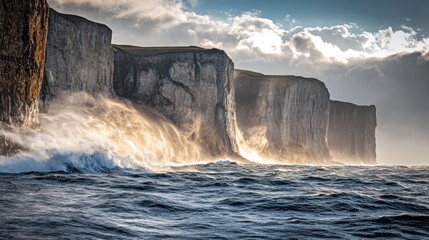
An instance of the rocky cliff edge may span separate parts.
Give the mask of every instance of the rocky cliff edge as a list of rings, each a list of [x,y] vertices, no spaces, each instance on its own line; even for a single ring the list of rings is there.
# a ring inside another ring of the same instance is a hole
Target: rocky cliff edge
[[[334,160],[346,164],[376,164],[376,146],[375,131],[377,123],[376,120],[376,109],[374,105],[366,106],[359,106],[351,103],[336,101],[330,101],[329,121],[328,142],[329,149]]]
[[[242,136],[240,147],[248,153],[252,152],[257,154],[263,159],[276,162],[301,164],[310,163],[328,163],[330,159],[327,143],[329,93],[323,82],[314,79],[294,76],[275,76],[240,70],[235,70],[235,79],[237,124]]]
[[[45,102],[60,96],[66,92],[73,92],[84,91],[93,95],[100,94],[109,95],[113,93],[113,53],[111,45],[112,33],[111,29],[104,25],[90,21],[84,18],[77,16],[59,13],[53,9],[50,9],[48,42],[47,43],[45,71],[41,95],[42,100]]]
[[[114,45],[114,89],[116,94],[139,104],[144,104],[153,108],[161,113],[175,124],[193,140],[199,143],[209,156],[218,157],[231,155],[237,152],[235,121],[235,109],[233,75],[234,63],[223,51],[216,49],[206,49],[195,47],[142,47]]]

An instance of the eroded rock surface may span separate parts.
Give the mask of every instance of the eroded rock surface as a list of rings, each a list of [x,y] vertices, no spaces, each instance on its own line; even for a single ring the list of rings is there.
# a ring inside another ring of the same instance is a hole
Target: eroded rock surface
[[[270,76],[248,71],[236,70],[235,75],[236,106],[237,124],[242,136],[240,147],[248,152],[255,152],[265,159],[287,163],[327,163],[330,158],[327,146],[327,138],[329,93],[324,84],[315,79],[292,76]]]
[[[62,95],[62,93],[84,91],[92,95],[101,94],[110,95],[113,91],[113,52],[111,46],[112,33],[111,29],[104,25],[92,22],[84,18],[77,16],[58,13],[58,12],[50,8],[49,27],[44,80],[43,78],[42,99],[45,101]]]
[[[366,106],[360,106],[350,103],[335,101],[330,101],[328,141],[329,150],[334,160],[340,162],[347,164],[376,164],[376,146],[375,131],[377,123],[376,120],[376,109],[374,105]]]
[[[46,43],[48,28],[48,7],[45,0],[34,0],[20,1],[0,0],[0,121],[9,124],[19,126],[26,126],[37,122],[39,94],[42,82],[43,71],[45,59]]]
[[[157,48],[143,48],[128,46],[114,46],[115,54],[114,88],[117,95],[131,100],[136,103],[148,105],[160,112],[175,124],[183,131],[189,135],[191,139],[197,142],[206,150],[206,154],[216,157],[228,156],[237,152],[237,147],[235,135],[235,115],[233,74],[234,64],[223,51],[215,49],[204,49],[195,47]]]

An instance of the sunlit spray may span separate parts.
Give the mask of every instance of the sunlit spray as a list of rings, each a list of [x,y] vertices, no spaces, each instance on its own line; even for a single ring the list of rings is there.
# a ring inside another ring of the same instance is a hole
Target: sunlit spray
[[[20,134],[2,129],[0,133],[24,148],[19,153],[10,158],[0,157],[0,171],[18,172],[34,169],[34,171],[59,171],[66,170],[67,164],[74,166],[95,170],[99,167],[104,168],[142,168],[152,170],[159,170],[167,167],[209,162],[214,160],[206,158],[200,146],[168,120],[149,108],[141,109],[136,109],[131,103],[109,99],[105,97],[92,97],[84,93],[76,93],[51,103],[46,113],[39,114],[40,128],[29,130]]]

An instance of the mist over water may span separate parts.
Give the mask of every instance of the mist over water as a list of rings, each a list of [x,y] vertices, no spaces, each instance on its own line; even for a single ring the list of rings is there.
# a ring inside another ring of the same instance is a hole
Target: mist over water
[[[39,114],[39,126],[22,130],[4,128],[0,129],[0,134],[13,141],[18,152],[10,156],[0,156],[0,172],[6,173],[71,171],[76,170],[95,173],[102,172],[108,172],[115,169],[135,169],[154,171],[172,171],[171,167],[200,164],[219,161],[233,161],[246,164],[285,164],[289,162],[274,158],[268,158],[253,150],[257,144],[258,149],[267,144],[267,140],[263,134],[254,134],[254,138],[249,141],[244,140],[241,133],[237,128],[237,140],[239,147],[239,153],[244,159],[227,160],[220,158],[214,158],[199,145],[192,129],[187,132],[181,131],[171,122],[155,111],[143,105],[136,105],[126,101],[115,100],[101,96],[94,97],[82,92],[67,95],[49,103],[45,112]]]
[[[243,134],[237,128],[237,141],[239,148],[239,154],[245,159],[214,158],[200,146],[193,135],[193,130],[186,132],[180,130],[171,122],[155,111],[143,105],[136,105],[126,101],[112,99],[101,96],[95,97],[81,92],[67,95],[49,104],[46,112],[39,114],[39,125],[35,128],[20,130],[0,129],[0,134],[13,141],[17,145],[18,153],[8,157],[0,156],[0,172],[9,173],[32,172],[49,172],[78,170],[84,172],[106,172],[116,169],[140,169],[152,171],[172,171],[172,167],[179,166],[189,166],[219,161],[234,161],[241,164],[292,164],[275,156],[263,155],[254,149],[265,149],[267,145],[267,140],[264,134],[264,129],[250,129],[252,137],[244,141]],[[307,158],[293,163],[312,164]]]
[[[19,145],[22,149],[18,154],[11,157],[0,157],[0,172],[57,171],[67,171],[67,167],[74,167],[86,171],[95,172],[117,168],[122,168],[158,170],[172,166],[187,164],[203,163],[209,161],[197,143],[193,142],[187,135],[179,130],[170,122],[150,109],[139,110],[130,103],[108,99],[100,96],[95,98],[83,93],[76,93],[50,104],[46,113],[41,113],[39,117],[40,126],[36,129],[29,129],[19,132],[1,130],[0,134],[4,135]]]

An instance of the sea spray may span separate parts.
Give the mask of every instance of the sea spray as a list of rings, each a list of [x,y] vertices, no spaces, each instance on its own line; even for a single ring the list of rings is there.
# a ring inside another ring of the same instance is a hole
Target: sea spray
[[[307,151],[304,150],[300,145],[294,144],[288,144],[284,151],[274,149],[269,143],[266,134],[267,128],[264,126],[256,126],[246,130],[246,137],[244,137],[245,134],[239,128],[237,131],[237,143],[239,150],[239,155],[251,162],[259,164],[274,164],[287,165],[296,164],[300,165],[313,164],[317,163],[317,165],[338,165],[338,163],[332,162],[323,162],[316,159],[312,159]]]
[[[36,129],[28,129],[23,132],[18,133],[6,130],[0,130],[0,134],[6,137],[22,148],[19,153],[9,157],[0,157],[0,172],[55,171],[66,171],[71,168],[75,168],[85,171],[99,171],[117,168],[142,168],[152,170],[166,169],[170,166],[176,166],[210,162],[215,160],[207,156],[198,144],[191,140],[191,136],[180,131],[170,122],[151,109],[142,106],[138,109],[129,102],[109,99],[101,96],[93,97],[83,93],[75,93],[51,103],[46,112],[41,114],[39,120],[41,126]]]

